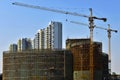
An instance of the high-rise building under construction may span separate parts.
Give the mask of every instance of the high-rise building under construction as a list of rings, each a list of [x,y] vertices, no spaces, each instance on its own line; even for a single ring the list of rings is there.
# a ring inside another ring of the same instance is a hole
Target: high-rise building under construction
[[[70,49],[73,55],[73,74],[74,80],[90,80],[90,39],[67,39],[66,42],[66,47],[69,51]],[[94,77],[94,80],[107,80],[108,78],[108,56],[107,54],[103,54],[102,51],[102,43],[100,42],[93,42],[93,65],[94,73],[93,71],[94,75],[93,73]]]

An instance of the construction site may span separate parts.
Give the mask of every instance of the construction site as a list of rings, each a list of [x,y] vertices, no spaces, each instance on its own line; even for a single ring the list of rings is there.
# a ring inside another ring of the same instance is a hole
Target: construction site
[[[77,39],[67,39],[66,42],[66,50],[33,50],[18,52],[4,52],[3,55],[3,80],[111,80],[111,32],[113,32],[117,33],[117,30],[114,30],[110,28],[110,24],[108,24],[108,28],[105,28],[97,26],[94,25],[94,20],[99,20],[105,22],[107,21],[107,18],[101,18],[94,16],[93,15],[92,8],[89,9],[90,13],[90,16],[82,14],[53,9],[45,7],[37,6],[16,2],[11,4],[24,7],[32,8],[49,11],[58,13],[70,15],[87,18],[89,22],[89,24],[80,23],[80,22],[71,21],[72,23],[85,25],[89,27],[90,33],[90,38],[84,39],[83,38]],[[93,37],[93,32],[94,28],[98,28],[103,30],[107,32],[108,34],[108,54],[103,52],[102,47],[102,42],[94,42]]]

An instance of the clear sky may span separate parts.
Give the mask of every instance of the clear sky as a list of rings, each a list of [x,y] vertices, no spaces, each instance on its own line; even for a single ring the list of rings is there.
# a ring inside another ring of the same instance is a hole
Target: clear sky
[[[88,24],[88,19],[83,17],[79,17],[57,13],[46,11],[34,9],[23,7],[12,5],[12,2],[20,2],[34,5],[38,6],[42,6],[51,8],[56,9],[73,12],[78,12],[76,13],[88,15],[90,14],[89,9],[90,8],[94,9],[93,10],[93,15],[99,17],[105,17],[109,21],[105,22],[99,20],[95,20],[95,25],[100,26],[107,28],[108,27],[107,24],[110,24],[112,29],[117,29],[118,31],[118,33],[112,33],[111,42],[111,51],[112,57],[111,55],[112,61],[112,72],[115,72],[120,74],[120,62],[119,64],[120,56],[120,31],[120,0],[0,0],[0,74],[2,71],[2,57],[3,51],[4,51],[8,50],[9,44],[13,43],[17,43],[17,40],[20,38],[24,38],[26,37],[31,38],[33,39],[35,34],[39,28],[40,29],[45,28],[51,20],[54,21],[58,21],[63,23],[63,48],[65,48],[65,40],[68,38],[88,38],[89,36],[89,28],[86,26],[74,24],[65,21],[66,19],[69,21],[77,21],[82,22]],[[108,52],[108,40],[107,33],[106,31],[95,28],[94,31],[94,41],[99,41],[103,43],[103,52]]]

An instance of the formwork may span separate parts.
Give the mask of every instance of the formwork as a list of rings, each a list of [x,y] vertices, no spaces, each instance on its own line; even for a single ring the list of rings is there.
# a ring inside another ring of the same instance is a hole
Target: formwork
[[[73,55],[73,66],[74,76],[74,80],[80,80],[78,79],[85,80],[90,80],[90,39],[67,39],[66,42],[66,47],[69,51],[70,49]],[[103,78],[103,62],[104,64],[103,60],[102,47],[102,43],[100,42],[93,42],[93,63],[94,67],[93,65],[94,71],[94,80],[102,80]]]
[[[25,51],[13,53],[14,52],[4,52],[3,55],[3,80],[63,80],[68,79],[66,80],[70,80],[74,79],[72,77],[73,73],[72,73],[73,71],[72,64],[73,66],[72,61],[72,55],[70,51],[66,51],[64,50],[60,51],[60,50],[55,51],[47,50],[32,50],[30,51]]]

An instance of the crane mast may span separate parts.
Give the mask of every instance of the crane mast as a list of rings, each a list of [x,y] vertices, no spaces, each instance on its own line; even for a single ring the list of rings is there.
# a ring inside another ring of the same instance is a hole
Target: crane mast
[[[90,79],[93,80],[94,80],[94,68],[93,55],[93,34],[94,24],[92,16],[92,9],[90,7],[90,15],[89,20],[90,24],[89,22],[90,27],[89,25],[90,33]]]
[[[108,35],[108,52],[109,58],[108,56],[109,66],[109,79],[111,80],[111,31],[114,32],[118,33],[117,32],[119,31],[110,29],[110,24],[108,24],[108,31],[107,29]]]
[[[109,80],[111,80],[111,36],[110,25],[108,23],[108,32],[107,30],[108,34],[108,56],[109,54],[108,59],[108,63],[109,73],[108,77],[109,75]]]
[[[64,11],[60,10],[53,9],[44,7],[31,5],[26,4],[17,2],[15,2],[11,4],[16,5],[26,7],[38,9],[45,10],[49,11],[54,12],[65,14],[69,14],[70,15],[84,17],[89,19],[89,23],[90,35],[90,80],[94,80],[94,71],[93,67],[94,69],[93,58],[93,34],[94,24],[93,20],[94,22],[94,19],[101,20],[105,21],[104,22],[108,19],[104,18],[99,18],[92,15],[92,8],[90,8],[90,16],[85,15],[73,12]]]

